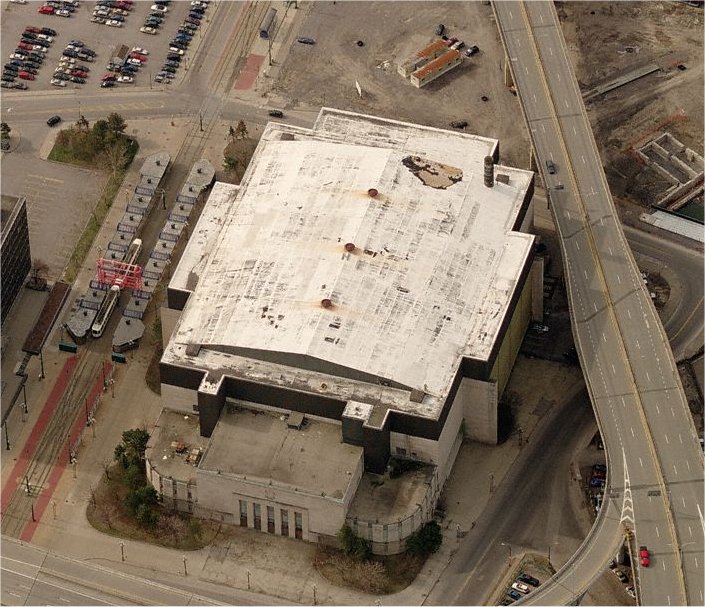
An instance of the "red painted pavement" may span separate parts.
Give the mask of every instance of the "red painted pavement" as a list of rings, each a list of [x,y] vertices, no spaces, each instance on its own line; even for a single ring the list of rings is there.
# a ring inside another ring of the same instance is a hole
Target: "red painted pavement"
[[[47,507],[61,477],[69,462],[68,446],[65,441],[61,448],[44,489],[37,499],[34,506],[35,521],[29,520],[19,537],[21,541],[30,542]],[[78,437],[84,429],[86,422],[85,415],[79,414],[74,422],[70,435],[70,445],[75,444]],[[93,403],[97,397],[103,390],[103,376],[101,371],[88,396],[88,402]],[[107,376],[113,365],[107,364],[104,369]]]
[[[251,88],[258,75],[260,67],[266,57],[260,55],[250,54],[247,59],[246,62],[241,71],[240,77],[235,84],[234,88],[237,90],[247,90]]]
[[[38,443],[46,428],[65,391],[78,360],[78,356],[71,356],[64,365],[26,443],[2,491],[0,499],[2,511],[4,511],[34,456]]]

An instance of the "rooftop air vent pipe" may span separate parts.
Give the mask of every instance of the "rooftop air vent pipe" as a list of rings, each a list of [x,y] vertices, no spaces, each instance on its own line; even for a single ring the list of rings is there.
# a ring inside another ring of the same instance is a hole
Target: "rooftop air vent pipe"
[[[491,156],[485,156],[484,161],[484,185],[489,188],[493,187],[494,183],[494,167],[493,160]]]

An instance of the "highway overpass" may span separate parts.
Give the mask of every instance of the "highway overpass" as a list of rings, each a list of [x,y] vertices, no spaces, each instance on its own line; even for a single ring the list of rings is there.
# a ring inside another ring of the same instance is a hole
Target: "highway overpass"
[[[604,503],[595,525],[581,548],[551,580],[521,602],[539,604],[574,604],[614,556],[627,530],[633,534],[633,546],[646,545],[652,553],[650,568],[637,568],[639,599],[642,604],[703,604],[703,456],[668,340],[644,285],[618,219],[552,1],[519,2],[493,2],[493,8],[536,157],[544,179],[562,249],[574,336],[598,424],[602,433],[610,467]],[[547,170],[548,160],[556,166],[555,174]]]

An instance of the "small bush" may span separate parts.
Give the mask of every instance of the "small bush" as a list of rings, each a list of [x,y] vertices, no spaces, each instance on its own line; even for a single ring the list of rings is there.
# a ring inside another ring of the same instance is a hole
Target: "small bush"
[[[346,555],[355,560],[360,562],[369,560],[372,555],[372,550],[371,543],[367,540],[356,535],[347,524],[342,527],[338,533],[338,538],[341,549]]]
[[[144,527],[150,529],[154,528],[157,524],[159,520],[159,516],[149,505],[142,503],[139,507],[136,514],[136,517],[139,524]]]
[[[442,534],[441,529],[436,521],[429,521],[418,531],[406,540],[406,547],[408,552],[416,556],[424,558],[438,551],[442,542]]]

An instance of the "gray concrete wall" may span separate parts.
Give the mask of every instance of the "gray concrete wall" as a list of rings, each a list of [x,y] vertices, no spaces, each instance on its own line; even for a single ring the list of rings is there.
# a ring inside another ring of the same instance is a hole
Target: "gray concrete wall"
[[[468,378],[463,378],[456,400],[460,400],[463,406],[465,425],[465,433],[468,438],[482,443],[497,444],[497,409],[498,397],[497,384],[493,382],[485,382]]]
[[[161,395],[163,407],[191,414],[196,413],[192,407],[198,403],[198,398],[197,391],[170,385],[170,384],[161,383]]]
[[[160,314],[162,330],[162,346],[165,350],[173,333],[175,327],[181,315],[181,311],[172,309],[165,307],[160,307]]]

